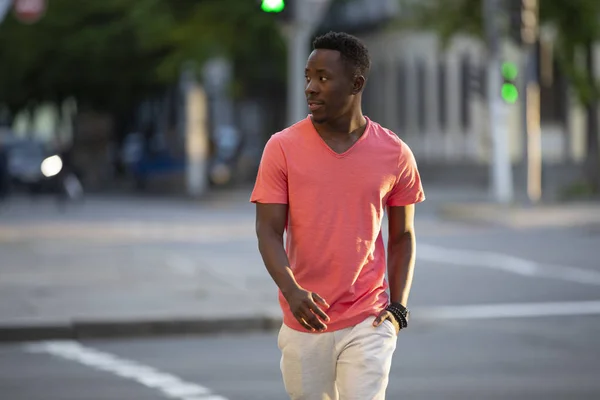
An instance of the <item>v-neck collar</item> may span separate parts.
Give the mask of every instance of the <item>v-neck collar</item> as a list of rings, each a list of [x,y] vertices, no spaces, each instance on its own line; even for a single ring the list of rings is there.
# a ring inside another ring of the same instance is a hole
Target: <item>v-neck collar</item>
[[[325,147],[328,152],[338,158],[342,158],[346,156],[354,150],[359,144],[365,140],[370,133],[371,129],[371,120],[366,116],[364,116],[367,122],[363,133],[352,146],[342,153],[338,153],[333,150],[321,136],[316,129],[313,123],[310,115],[308,115],[307,120],[310,126],[310,128],[317,140]]]

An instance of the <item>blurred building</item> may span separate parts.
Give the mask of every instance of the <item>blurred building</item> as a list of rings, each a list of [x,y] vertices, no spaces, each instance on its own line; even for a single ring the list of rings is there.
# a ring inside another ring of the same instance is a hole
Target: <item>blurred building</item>
[[[330,30],[351,32],[364,40],[370,49],[373,63],[364,98],[364,110],[368,116],[394,131],[411,146],[427,179],[472,181],[487,184],[491,150],[491,140],[487,118],[485,50],[479,38],[458,36],[443,50],[435,33],[394,28],[393,21],[409,17],[398,0],[334,0],[316,35]],[[128,121],[116,121],[108,116],[80,110],[71,100],[60,110],[46,106],[22,112],[14,121],[12,128],[20,135],[36,135],[46,139],[58,138],[61,145],[72,144],[76,150],[76,159],[84,172],[84,182],[91,188],[115,187],[115,180],[125,179],[127,188],[143,188],[154,180],[162,191],[171,186],[183,187],[186,159],[185,102],[179,85],[173,85],[162,95],[144,100]],[[270,72],[243,97],[232,99],[224,89],[235,69],[220,62],[213,65],[211,77],[197,77],[207,92],[208,129],[210,136],[210,170],[220,172],[211,180],[237,182],[254,180],[264,144],[270,135],[285,126],[285,84],[271,79]],[[571,180],[581,171],[578,166],[586,156],[586,134],[585,111],[578,103],[555,62],[551,62],[552,84],[541,88],[541,115],[544,162],[551,180]],[[515,167],[523,163],[524,153],[523,117],[518,104],[508,106],[510,150]],[[506,59],[519,63],[519,51],[506,40],[502,48]],[[217,88],[212,86],[219,80],[225,81]],[[523,175],[515,174],[517,180]]]
[[[365,90],[364,107],[366,114],[393,130],[410,145],[423,168],[440,166],[439,172],[452,165],[459,174],[467,170],[485,180],[491,153],[491,141],[487,119],[485,53],[484,44],[477,38],[462,36],[454,38],[444,50],[435,33],[424,31],[410,31],[394,27],[390,22],[403,16],[398,0],[349,0],[334,3],[321,31],[336,30],[352,33],[363,39],[370,49],[373,63],[369,82]],[[585,111],[578,103],[555,62],[552,62],[552,84],[541,88],[541,117],[544,162],[549,168],[582,163],[586,153]],[[524,159],[523,121],[519,104],[509,105],[509,131],[511,156],[516,166]],[[518,50],[507,41],[502,45],[506,61],[520,62]]]

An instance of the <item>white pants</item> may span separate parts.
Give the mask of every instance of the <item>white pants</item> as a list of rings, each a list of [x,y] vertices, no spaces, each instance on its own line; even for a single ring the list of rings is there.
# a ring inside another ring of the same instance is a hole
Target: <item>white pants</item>
[[[286,390],[292,400],[385,400],[385,393],[388,383],[393,353],[396,347],[397,337],[393,324],[387,320],[377,328],[372,325],[375,317],[370,317],[353,327],[333,332],[317,333],[300,332],[283,325],[278,335],[278,346],[282,353],[280,365]]]

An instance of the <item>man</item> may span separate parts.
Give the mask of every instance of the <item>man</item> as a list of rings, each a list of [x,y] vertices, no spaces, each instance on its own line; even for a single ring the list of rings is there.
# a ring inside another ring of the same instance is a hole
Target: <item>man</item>
[[[398,330],[407,326],[408,312],[406,307],[412,280],[415,253],[414,204],[425,200],[413,152],[395,134],[362,115],[361,99],[370,66],[368,50],[358,39],[347,34],[331,32],[314,40],[314,49],[306,65],[306,95],[311,116],[270,137],[265,147],[251,200],[256,204],[256,227],[259,249],[267,269],[280,290],[279,297],[284,322],[279,333],[278,344],[282,352],[281,367],[285,387],[292,400],[350,399],[363,400],[384,399]],[[389,224],[388,263],[389,286],[385,278],[386,260],[380,225],[387,207]],[[286,230],[286,249],[282,242]]]

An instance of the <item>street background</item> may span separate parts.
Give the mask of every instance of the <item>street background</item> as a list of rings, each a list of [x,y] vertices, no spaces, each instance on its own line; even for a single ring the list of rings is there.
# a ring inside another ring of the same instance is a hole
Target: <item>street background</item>
[[[285,399],[280,377],[276,335],[280,317],[275,288],[260,259],[253,230],[254,208],[248,203],[249,187],[219,192],[199,201],[172,198],[92,197],[57,214],[54,199],[15,199],[2,214],[1,240],[0,339],[7,341],[0,349],[0,391],[9,399],[161,399],[168,392],[201,393],[203,389],[229,400]],[[598,397],[600,309],[600,266],[597,261],[600,232],[600,206],[590,203],[532,209],[505,209],[484,201],[488,194],[472,189],[426,188],[428,200],[417,207],[418,254],[415,279],[410,301],[413,317],[410,328],[400,334],[388,398],[441,399],[477,398],[482,399],[593,399]],[[162,386],[148,383],[158,372],[178,379]],[[122,371],[133,362],[140,374]],[[464,210],[480,210],[476,215],[464,218]],[[212,399],[182,394],[182,399]],[[86,347],[72,350],[74,340]],[[111,355],[104,363],[99,355]]]
[[[600,399],[600,261],[600,176],[598,56],[600,1],[572,1],[469,0],[416,2],[407,0],[238,0],[166,1],[0,0],[0,400],[161,400],[278,400],[287,398],[281,380],[277,334],[281,321],[276,288],[261,261],[254,230],[254,206],[248,202],[265,142],[274,133],[308,114],[303,93],[303,70],[313,36],[332,30],[354,33],[368,45],[373,65],[362,101],[366,115],[397,133],[415,153],[427,199],[416,207],[417,265],[409,305],[412,317],[409,328],[399,334],[387,399]]]

